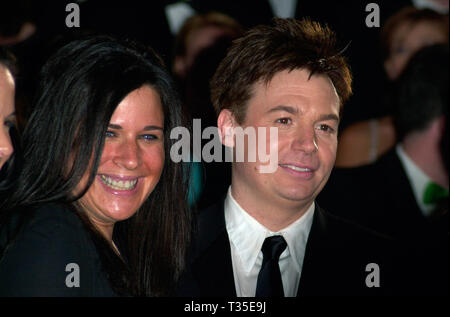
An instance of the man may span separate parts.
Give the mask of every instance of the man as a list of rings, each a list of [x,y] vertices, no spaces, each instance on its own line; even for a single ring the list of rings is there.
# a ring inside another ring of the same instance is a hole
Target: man
[[[187,296],[268,296],[389,294],[395,292],[397,282],[392,279],[394,273],[389,241],[330,215],[313,202],[326,183],[335,161],[338,127],[342,106],[351,94],[351,75],[345,60],[335,47],[335,37],[331,30],[309,20],[275,19],[272,26],[256,26],[235,42],[217,70],[211,83],[212,101],[218,113],[218,126],[223,144],[233,149],[234,158],[244,153],[244,161],[235,160],[232,164],[232,182],[225,199],[200,213],[195,247],[188,272],[181,283],[180,294]],[[267,163],[258,158],[254,162],[248,158],[262,146],[261,133],[266,135],[266,149],[277,151],[276,168],[270,172],[262,172]],[[235,130],[255,129],[258,141],[252,145],[248,137],[241,147]],[[272,127],[278,128],[277,145],[270,142],[269,134]]]
[[[319,203],[339,215],[391,237],[404,241],[426,256],[426,261],[422,267],[429,267],[426,278],[429,285],[428,293],[448,293],[448,194],[449,182],[444,149],[442,145],[448,111],[448,45],[435,45],[423,49],[414,55],[399,79],[396,104],[393,116],[399,142],[395,147],[373,164],[354,169],[335,169],[327,185],[318,198]]]

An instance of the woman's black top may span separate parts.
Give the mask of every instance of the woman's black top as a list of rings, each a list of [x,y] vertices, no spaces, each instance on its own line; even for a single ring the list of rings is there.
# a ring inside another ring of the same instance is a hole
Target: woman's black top
[[[11,240],[9,237],[10,233],[17,225],[17,215],[1,226],[0,231],[0,296],[55,296],[59,297],[74,296],[107,296],[105,297],[116,296],[110,285],[105,272],[103,271],[98,253],[93,241],[81,220],[67,205],[51,203],[26,211],[26,220],[20,227],[20,231]],[[25,214],[22,210],[21,215]]]

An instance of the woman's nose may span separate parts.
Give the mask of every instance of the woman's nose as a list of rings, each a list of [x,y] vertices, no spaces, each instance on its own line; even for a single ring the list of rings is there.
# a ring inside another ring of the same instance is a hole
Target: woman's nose
[[[138,167],[140,163],[140,151],[139,147],[135,141],[127,141],[117,146],[118,146],[115,157],[114,156],[113,162],[118,165],[125,168],[130,170],[134,169]]]

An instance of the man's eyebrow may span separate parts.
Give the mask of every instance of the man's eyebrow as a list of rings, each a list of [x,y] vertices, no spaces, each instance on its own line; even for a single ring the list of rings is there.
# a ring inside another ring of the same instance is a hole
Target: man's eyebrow
[[[320,116],[318,121],[322,121],[331,120],[339,122],[340,120],[338,116],[334,114],[325,114]]]
[[[267,111],[267,113],[270,113],[279,111],[283,111],[287,112],[291,114],[296,114],[298,113],[298,109],[296,107],[281,105],[279,105]],[[328,114],[320,116],[318,121],[331,120],[339,122],[340,120],[338,116],[334,114]]]
[[[270,113],[279,111],[283,111],[287,112],[291,114],[296,114],[298,113],[298,109],[295,107],[283,105],[278,105],[280,106],[277,106],[268,110],[267,113]]]
[[[163,131],[163,128],[158,126],[153,125],[149,125],[144,127],[143,131],[159,130]],[[109,126],[108,127],[112,129],[121,130],[122,128],[122,126],[115,124],[109,124]]]

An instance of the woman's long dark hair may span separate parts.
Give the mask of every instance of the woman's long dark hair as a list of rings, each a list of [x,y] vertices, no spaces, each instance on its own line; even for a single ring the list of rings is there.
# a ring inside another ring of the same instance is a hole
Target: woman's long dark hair
[[[43,67],[33,110],[23,134],[23,145],[25,162],[7,205],[8,209],[52,202],[61,202],[70,205],[82,219],[97,245],[103,266],[113,287],[118,293],[142,296],[162,296],[170,294],[184,265],[185,252],[190,237],[190,216],[186,206],[186,185],[183,181],[183,164],[175,164],[170,158],[170,149],[175,140],[170,140],[170,132],[173,127],[182,125],[180,102],[171,79],[158,56],[150,49],[128,41],[122,41],[106,36],[92,36],[71,42],[60,49]],[[107,129],[111,117],[117,106],[129,93],[145,85],[149,85],[159,93],[164,111],[164,131],[165,163],[159,183],[135,215],[128,220],[116,223],[113,235],[126,263],[116,256],[110,245],[89,221],[76,202],[88,189],[94,180],[99,165]],[[85,189],[74,198],[73,192],[87,170],[91,176]]]

